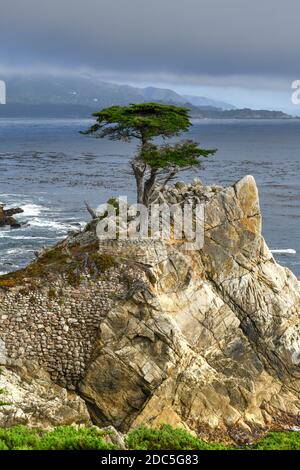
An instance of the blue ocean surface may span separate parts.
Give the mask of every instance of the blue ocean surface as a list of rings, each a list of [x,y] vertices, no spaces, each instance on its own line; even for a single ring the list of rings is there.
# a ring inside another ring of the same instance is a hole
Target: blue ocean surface
[[[4,119],[0,120],[0,201],[9,207],[20,206],[25,212],[17,219],[25,224],[20,230],[0,229],[0,274],[22,267],[34,258],[34,251],[52,244],[65,237],[68,231],[83,226],[89,217],[84,205],[85,200],[95,207],[104,202],[111,196],[126,195],[133,201],[135,189],[134,180],[127,166],[128,160],[136,151],[136,143],[123,143],[83,136],[78,132],[87,128],[91,121],[87,120],[25,119]],[[218,148],[217,155],[205,161],[202,169],[180,175],[180,179],[200,178],[204,184],[230,185],[247,174],[252,174],[258,183],[263,219],[263,233],[270,248],[278,250],[294,249],[297,254],[276,254],[276,259],[300,277],[300,241],[298,236],[300,227],[300,120],[230,121],[203,120],[194,123],[187,137],[195,140],[205,147]]]

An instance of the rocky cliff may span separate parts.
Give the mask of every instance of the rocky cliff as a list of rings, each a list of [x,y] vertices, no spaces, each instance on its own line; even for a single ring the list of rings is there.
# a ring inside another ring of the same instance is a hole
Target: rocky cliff
[[[205,243],[203,249],[196,251],[185,251],[180,243],[149,239],[137,242],[114,240],[98,243],[93,222],[84,232],[70,237],[53,249],[45,252],[25,270],[0,278],[0,319],[0,340],[3,366],[34,359],[49,372],[53,381],[76,391],[85,401],[93,421],[101,426],[112,425],[124,432],[141,423],[155,426],[162,422],[182,426],[206,438],[241,441],[268,429],[285,428],[300,424],[299,382],[300,342],[300,285],[292,273],[275,262],[261,234],[261,217],[258,194],[254,178],[247,176],[230,188],[203,187],[199,181],[189,185],[181,184],[157,193],[157,197],[168,202],[179,204],[188,199],[205,202]]]

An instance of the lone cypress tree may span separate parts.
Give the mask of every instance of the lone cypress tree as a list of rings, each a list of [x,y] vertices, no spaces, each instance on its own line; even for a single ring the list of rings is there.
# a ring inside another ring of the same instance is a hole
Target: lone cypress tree
[[[136,181],[137,191],[137,202],[148,206],[153,189],[157,180],[164,185],[176,176],[179,171],[200,165],[199,157],[207,157],[215,153],[216,149],[205,149],[199,148],[198,144],[190,140],[186,140],[173,144],[158,145],[153,143],[153,138],[160,138],[164,140],[178,135],[187,131],[191,125],[187,108],[155,103],[144,103],[140,104],[132,104],[128,106],[114,106],[103,109],[99,112],[93,114],[97,122],[81,134],[93,134],[101,138],[107,137],[113,140],[122,140],[128,142],[135,138],[140,141],[136,155],[129,161]]]

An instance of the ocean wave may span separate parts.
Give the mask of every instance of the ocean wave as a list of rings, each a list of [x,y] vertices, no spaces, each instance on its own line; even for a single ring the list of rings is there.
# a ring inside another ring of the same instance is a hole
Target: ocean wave
[[[42,212],[50,210],[48,208],[36,204],[30,203],[26,203],[28,204],[21,205],[20,207],[23,211],[23,213],[18,216],[21,217],[19,216],[27,217],[35,217],[41,214]]]
[[[5,238],[11,240],[48,240],[55,241],[64,237],[63,235],[51,237],[43,236],[26,236],[14,235],[12,231],[11,234],[2,234],[0,231],[0,238]]]
[[[22,197],[26,197],[26,195],[25,194],[17,193],[3,193],[2,192],[1,197],[7,198],[5,197],[18,197],[18,198]],[[1,153],[0,155],[1,157]]]
[[[1,250],[1,254],[3,257],[3,254],[7,255],[22,254],[28,251],[28,249],[19,247],[15,248],[12,248]]]
[[[297,254],[296,250],[294,249],[273,249],[275,250],[271,250],[270,249],[271,253],[278,254]]]
[[[30,225],[30,227],[44,228],[50,230],[54,230],[62,232],[68,232],[66,231],[70,229],[70,224],[66,224],[62,222],[57,221],[48,219],[43,219],[37,217],[29,221]]]

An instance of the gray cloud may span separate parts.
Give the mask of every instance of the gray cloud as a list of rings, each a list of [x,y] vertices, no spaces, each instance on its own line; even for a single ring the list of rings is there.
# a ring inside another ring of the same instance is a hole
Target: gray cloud
[[[108,78],[122,79],[129,76],[133,80],[141,80],[145,77],[168,77],[168,84],[177,81],[195,83],[202,81],[227,82],[229,86],[247,81],[255,87],[258,77],[266,84],[270,80],[281,84],[300,77],[298,50],[300,4],[298,0],[182,0],[54,0],[1,0],[0,13],[0,55],[2,59],[2,66],[35,69],[51,68],[55,70],[81,69],[98,71]]]
[[[107,69],[130,69],[139,67],[147,71],[153,68],[172,72],[203,73],[276,73],[283,76],[297,69],[298,27],[300,8],[299,0],[255,0],[251,2],[240,0],[119,0],[54,0],[50,2],[38,0],[1,0],[0,31],[1,47],[4,57],[14,59],[86,65]]]

